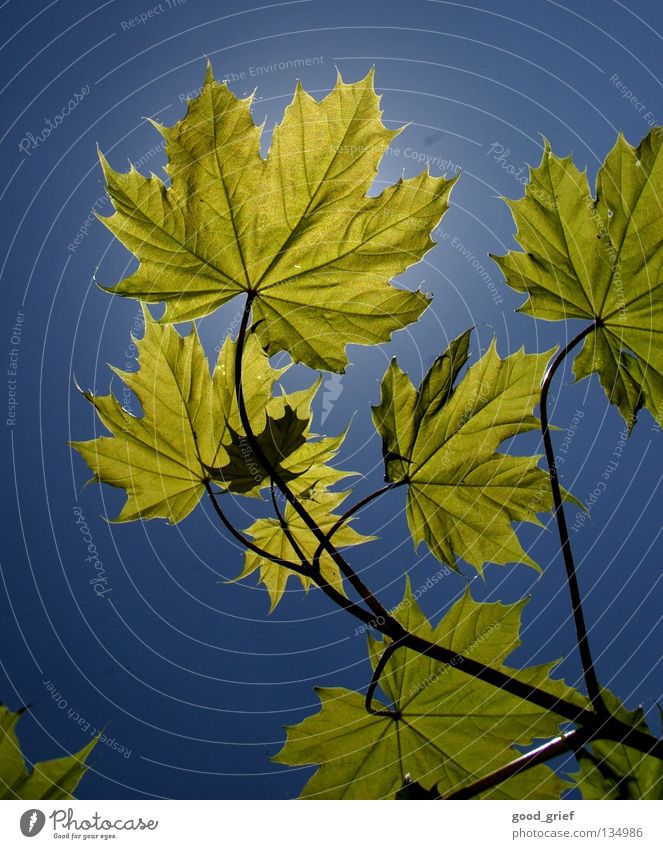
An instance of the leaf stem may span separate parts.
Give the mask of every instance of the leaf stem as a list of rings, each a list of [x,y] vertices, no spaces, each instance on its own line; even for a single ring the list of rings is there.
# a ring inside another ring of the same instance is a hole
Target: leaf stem
[[[365,705],[367,712],[373,715],[385,716],[395,719],[400,719],[400,712],[386,709],[375,709],[371,704],[381,676],[387,663],[391,656],[399,646],[396,642],[391,642],[386,645],[383,651],[374,670],[365,698]]]
[[[272,554],[261,548],[235,528],[223,511],[209,482],[205,482],[205,487],[209,495],[215,511],[228,531],[243,545],[248,549],[260,556],[301,574],[307,574],[301,565],[295,563]]]
[[[287,523],[278,505],[273,482],[270,484],[270,491],[273,507],[281,528],[300,561],[303,569],[308,562],[306,557],[298,544]],[[311,572],[311,577],[319,575],[320,570],[315,568],[314,563]]]
[[[547,404],[550,386],[557,370],[571,351],[587,336],[599,326],[599,321],[595,320],[572,339],[555,357],[545,372],[542,382],[540,401],[540,421],[553,498],[554,510],[566,572],[572,607],[579,652],[583,669],[584,678],[591,704],[596,712],[604,714],[608,712],[603,702],[590,648],[573,554],[564,512],[563,501],[549,425]]]
[[[353,515],[367,505],[380,496],[393,489],[404,484],[406,481],[398,481],[389,483],[374,491],[357,502],[345,511],[334,524],[325,535],[329,542],[336,533],[349,519]],[[313,558],[313,565],[318,564],[324,547],[322,543],[319,543]]]

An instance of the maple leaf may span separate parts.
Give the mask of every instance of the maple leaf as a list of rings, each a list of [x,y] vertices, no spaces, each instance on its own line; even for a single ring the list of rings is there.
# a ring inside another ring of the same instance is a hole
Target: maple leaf
[[[232,442],[225,448],[229,456],[226,464],[216,469],[210,468],[212,479],[230,483],[235,491],[246,493],[255,489],[257,480],[261,481],[270,475],[268,469],[273,469],[286,481],[296,478],[296,473],[290,473],[287,462],[290,455],[306,444],[306,434],[309,424],[308,419],[299,419],[294,411],[288,407],[281,418],[268,420],[265,430],[256,436],[266,461],[266,465],[255,455],[245,436],[231,432]]]
[[[661,151],[663,128],[653,128],[636,150],[620,135],[597,175],[595,200],[591,195],[586,172],[580,172],[570,157],[555,157],[546,141],[541,164],[533,170],[522,200],[507,200],[517,226],[516,240],[526,253],[515,251],[495,258],[511,287],[530,296],[520,309],[534,317],[550,320],[587,319],[597,324],[573,363],[577,381],[596,371],[610,401],[616,404],[631,430],[639,410],[644,406],[663,424],[663,237],[663,155]]]
[[[615,741],[595,740],[577,753],[579,765],[579,771],[571,775],[585,799],[663,799],[663,763],[659,758],[647,755]],[[627,710],[609,690],[601,689],[602,700],[612,715],[633,728],[646,733],[650,733],[641,708],[631,711]]]
[[[345,347],[348,343],[374,344],[388,340],[392,332],[416,321],[428,304],[427,296],[391,287],[387,281],[421,259],[434,244],[429,235],[447,208],[453,180],[431,177],[427,171],[385,189],[376,197],[367,197],[383,153],[399,131],[384,127],[371,72],[358,83],[346,84],[339,78],[331,93],[318,103],[299,85],[282,121],[274,130],[268,159],[259,156],[262,127],[256,127],[251,116],[251,98],[237,99],[224,83],[215,82],[210,65],[200,95],[189,103],[187,115],[172,128],[155,125],[165,137],[170,187],[153,175],[146,179],[132,167],[129,173],[114,172],[102,155],[101,160],[115,214],[101,220],[141,260],[139,269],[108,291],[150,302],[166,302],[165,321],[176,322],[206,315],[237,295],[252,293],[255,327],[269,355],[281,350],[315,368],[342,372],[347,362]]]
[[[270,482],[269,473],[257,463],[241,424],[234,389],[235,342],[225,341],[212,376],[195,328],[182,338],[173,327],[153,321],[145,309],[145,335],[136,342],[140,367],[135,373],[112,369],[136,395],[144,413],[139,418],[123,408],[114,395],[100,396],[84,393],[112,435],[72,444],[94,472],[94,479],[124,489],[128,498],[116,521],[163,517],[175,524],[192,512],[206,490],[206,482],[214,481],[226,490],[256,497]],[[249,335],[244,355],[245,403],[252,429],[256,432],[263,451],[273,459],[299,496],[321,490],[350,474],[327,465],[339,449],[345,435],[315,440],[310,435],[311,402],[319,384],[289,395],[272,396],[272,385],[284,371],[272,368],[256,337]],[[299,430],[282,430],[283,417],[299,423]]]
[[[288,483],[290,491],[304,499],[326,498],[328,487],[355,473],[343,471],[328,465],[340,448],[347,432],[331,437],[319,437],[311,432],[312,414],[311,405],[320,385],[320,380],[307,389],[271,397],[268,404],[264,430],[254,435],[267,462],[265,466],[244,435],[228,428],[230,440],[224,447],[228,461],[218,467],[209,469],[212,479],[236,493],[255,496],[271,481],[272,470]]]
[[[407,520],[415,546],[424,540],[436,558],[456,569],[458,556],[480,571],[485,562],[499,563],[520,562],[539,568],[521,547],[511,522],[524,521],[540,524],[536,513],[550,511],[552,504],[548,475],[537,467],[539,456],[512,456],[496,452],[499,445],[506,439],[539,427],[539,421],[531,413],[539,398],[542,372],[552,353],[526,354],[523,350],[501,360],[493,343],[479,362],[470,367],[457,386],[453,385],[468,358],[469,330],[453,341],[446,352],[435,360],[418,391],[394,359],[383,377],[381,403],[373,408],[373,423],[382,436],[387,481],[407,483]]]
[[[78,752],[69,756],[31,764],[29,770],[16,733],[16,726],[24,711],[13,712],[0,703],[0,800],[20,799],[69,800],[87,770],[86,761],[98,741],[96,737]]]
[[[339,688],[319,688],[321,711],[295,726],[288,727],[286,744],[273,760],[291,766],[320,765],[303,790],[303,798],[392,799],[406,782],[406,778],[428,791],[435,787],[442,797],[514,760],[521,753],[513,747],[558,733],[558,716],[462,672],[458,665],[444,664],[401,647],[389,658],[379,682],[391,706],[374,700],[376,710],[393,710],[392,716],[367,713],[362,694]],[[468,589],[434,628],[419,609],[408,581],[403,600],[393,613],[410,633],[501,670],[526,683],[583,706],[586,700],[564,683],[550,678],[555,663],[515,671],[503,662],[518,645],[521,613],[526,601],[510,604],[474,602]],[[482,794],[482,798],[557,798],[569,785],[545,766],[537,766]],[[369,656],[374,669],[388,642],[369,638]]]
[[[293,576],[299,579],[304,590],[308,591],[312,583],[310,578],[273,562],[248,549],[245,554],[245,563],[243,571],[236,580],[244,578],[258,570],[260,581],[266,588],[271,601],[270,613],[274,610],[284,594],[289,578]],[[301,559],[277,519],[258,519],[246,532],[260,548],[281,559],[297,562]],[[285,507],[284,518],[288,531],[307,561],[311,564],[320,542],[289,502]],[[326,492],[319,502],[307,501],[307,511],[321,531],[326,534],[332,529],[339,516],[333,512],[347,498],[348,492]],[[337,549],[359,545],[377,538],[358,533],[347,522],[334,534],[333,541]],[[338,567],[325,550],[320,557],[320,569],[322,575],[328,583],[344,595],[343,582]]]

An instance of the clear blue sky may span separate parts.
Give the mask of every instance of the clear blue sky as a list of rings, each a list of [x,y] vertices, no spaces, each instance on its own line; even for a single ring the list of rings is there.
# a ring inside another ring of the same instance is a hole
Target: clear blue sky
[[[297,796],[307,771],[287,771],[267,759],[281,747],[284,726],[315,710],[314,683],[364,687],[369,676],[363,638],[355,636],[355,623],[315,593],[292,592],[270,618],[266,595],[252,582],[227,584],[241,569],[241,556],[204,506],[175,529],[161,522],[110,527],[102,517],[117,514],[123,495],[106,487],[83,487],[89,473],[65,442],[99,433],[89,405],[76,393],[73,380],[103,393],[111,382],[107,362],[125,368],[138,304],[103,294],[92,281],[115,283],[135,262],[90,215],[92,206],[107,214],[96,144],[118,169],[132,160],[146,173],[165,164],[158,133],[142,119],[150,115],[169,125],[184,115],[186,95],[201,85],[207,56],[219,77],[231,74],[238,95],[258,87],[256,117],[269,131],[289,100],[297,78],[320,97],[333,85],[337,66],[346,80],[360,79],[373,64],[388,126],[410,124],[381,168],[381,181],[416,173],[429,157],[433,174],[463,172],[439,234],[440,244],[399,282],[433,292],[434,303],[421,322],[379,349],[352,348],[352,366],[337,387],[327,388],[331,408],[323,427],[336,434],[355,415],[341,461],[366,475],[359,488],[365,493],[382,482],[380,444],[370,425],[369,403],[378,401],[378,380],[393,353],[416,381],[450,338],[474,324],[483,348],[497,332],[500,352],[549,349],[573,329],[553,324],[542,327],[514,312],[522,298],[506,288],[487,254],[512,247],[513,222],[499,195],[521,196],[526,163],[539,160],[543,134],[593,175],[620,128],[634,144],[663,116],[660,76],[663,7],[653,0],[566,2],[361,2],[310,0],[262,6],[201,0],[17,3],[3,5],[2,227],[0,231],[4,345],[16,364],[17,418],[3,430],[2,582],[0,586],[0,702],[32,705],[19,727],[28,755],[41,759],[79,748],[90,738],[81,726],[106,727],[114,746],[98,747],[80,797],[283,798]],[[573,536],[600,675],[631,707],[640,701],[650,710],[660,695],[659,575],[661,434],[644,413],[591,517]],[[561,669],[570,682],[578,678],[572,630],[554,533],[526,527],[521,538],[545,572],[539,577],[525,566],[491,567],[471,585],[476,598],[512,600],[530,592],[523,646],[512,659],[520,663],[566,657]],[[620,441],[622,423],[593,378],[573,387],[568,373],[555,397],[554,422],[568,428],[576,409],[583,413],[563,470],[563,483],[586,500]],[[402,515],[401,491],[366,512],[357,526],[382,538],[352,558],[388,604],[399,601],[406,569],[416,586],[439,566],[422,550],[415,556]],[[106,570],[110,592],[98,597],[89,583],[91,568],[74,512],[81,509]],[[466,569],[426,595],[423,606],[434,619],[462,592],[473,573]],[[200,324],[210,354],[236,308],[235,304]],[[518,443],[522,450],[540,450],[533,434]],[[250,524],[239,501],[233,513],[239,523]],[[322,418],[322,393],[316,408],[316,427]]]

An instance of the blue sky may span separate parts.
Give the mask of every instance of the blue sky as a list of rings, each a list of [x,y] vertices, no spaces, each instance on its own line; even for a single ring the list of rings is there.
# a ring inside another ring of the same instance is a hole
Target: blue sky
[[[497,333],[499,352],[547,350],[565,341],[575,326],[540,325],[514,312],[522,298],[507,288],[489,255],[513,247],[513,222],[500,196],[520,197],[527,164],[539,161],[544,135],[557,153],[571,153],[592,179],[620,129],[635,144],[661,118],[661,4],[654,2],[427,2],[292,2],[260,6],[197,0],[135,3],[11,2],[3,7],[2,227],[3,331],[17,395],[14,424],[3,426],[3,536],[0,599],[0,702],[32,706],[18,727],[28,756],[43,759],[82,747],[94,728],[106,727],[110,744],[99,747],[78,794],[86,798],[289,798],[297,795],[309,771],[286,770],[267,759],[282,746],[283,728],[315,710],[314,683],[362,688],[370,677],[364,643],[353,621],[314,591],[307,596],[294,589],[270,618],[266,594],[252,582],[228,583],[241,570],[241,555],[204,505],[175,529],[160,521],[112,527],[102,518],[118,513],[123,494],[106,487],[83,488],[88,471],[65,443],[101,432],[74,382],[104,393],[110,384],[109,366],[136,362],[130,334],[138,331],[138,304],[100,292],[94,281],[114,284],[136,264],[90,212],[109,213],[96,151],[97,144],[117,169],[133,161],[146,174],[166,163],[160,137],[145,116],[170,125],[184,115],[186,100],[202,83],[206,56],[239,96],[257,88],[256,121],[266,120],[265,145],[298,80],[319,98],[334,85],[337,67],[347,81],[361,78],[373,64],[387,126],[409,124],[382,163],[376,189],[429,164],[434,174],[463,172],[437,234],[439,245],[398,281],[433,293],[434,303],[420,322],[377,349],[352,347],[348,374],[324,386],[316,406],[316,426],[336,434],[354,417],[341,462],[363,473],[357,491],[365,494],[382,482],[380,442],[371,425],[369,403],[379,400],[378,381],[393,354],[416,382],[445,344],[468,326],[476,326],[475,357]],[[590,517],[572,533],[600,676],[629,704],[652,708],[661,690],[659,608],[660,432],[643,413]],[[491,567],[471,584],[475,598],[510,601],[531,593],[517,663],[564,658],[560,671],[572,682],[580,673],[553,531],[522,528],[522,542],[544,569],[541,576],[524,566]],[[564,484],[586,500],[620,443],[623,423],[594,378],[574,386],[568,371],[554,388],[554,422],[564,429],[581,413],[562,472]],[[416,587],[440,567],[423,549],[414,554],[404,521],[402,492],[394,492],[364,514],[357,527],[381,540],[354,553],[352,560],[388,605],[400,600],[405,570]],[[426,595],[422,606],[434,620],[461,594],[473,574],[468,568]],[[83,516],[104,567],[107,593],[95,594],[79,517]],[[199,325],[210,355],[238,306],[233,303]],[[535,433],[519,441],[519,450],[540,451]],[[247,527],[246,504],[237,502],[232,514]],[[312,377],[299,367],[293,381]]]

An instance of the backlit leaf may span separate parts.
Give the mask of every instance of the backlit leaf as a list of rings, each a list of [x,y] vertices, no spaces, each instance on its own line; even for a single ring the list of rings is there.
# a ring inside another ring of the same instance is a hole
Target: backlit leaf
[[[387,705],[374,700],[374,708],[396,710],[397,717],[367,714],[362,694],[339,688],[320,688],[321,711],[287,730],[287,741],[275,761],[293,766],[320,765],[303,790],[303,798],[393,799],[408,777],[427,791],[436,787],[442,797],[520,756],[514,745],[528,745],[536,738],[552,736],[558,732],[559,717],[463,673],[458,665],[443,664],[406,649],[398,649],[388,661],[379,683],[388,699]],[[563,683],[549,677],[555,663],[514,671],[503,662],[519,644],[520,617],[524,604],[476,603],[467,590],[435,628],[430,625],[422,613],[408,584],[402,603],[392,612],[410,632],[503,671],[527,683],[583,706],[585,699]],[[483,798],[557,798],[568,785],[545,766],[537,766],[484,793]],[[386,644],[369,636],[369,653],[373,669]]]
[[[0,800],[22,799],[27,800],[68,800],[74,798],[73,793],[87,770],[86,762],[97,741],[96,737],[78,752],[69,756],[31,764],[25,760],[16,732],[16,726],[23,712],[12,712],[0,703]]]
[[[124,409],[114,395],[100,396],[84,393],[95,407],[102,423],[113,435],[73,444],[94,472],[94,479],[124,489],[128,498],[116,521],[163,517],[176,524],[188,515],[205,492],[205,482],[213,482],[228,491],[257,497],[270,482],[269,474],[258,460],[241,426],[234,390],[235,343],[228,339],[222,348],[212,376],[195,328],[182,338],[173,327],[153,321],[146,310],[144,337],[136,342],[141,367],[135,372],[114,371],[141,401],[143,416],[136,416]],[[284,370],[272,369],[257,339],[251,335],[247,340],[244,356],[243,376],[247,414],[261,447],[298,495],[307,497],[333,484],[349,474],[327,465],[342,443],[344,435],[317,440],[310,434],[311,402],[318,385],[289,395],[272,395],[272,386]]]
[[[244,578],[259,569],[260,580],[269,592],[271,613],[281,599],[291,576],[297,577],[306,591],[312,584],[311,579],[264,558],[248,549],[245,555],[245,567],[237,579]],[[259,519],[246,532],[259,547],[281,559],[298,562],[299,558],[292,544],[276,519]],[[307,501],[306,508],[322,532],[328,533],[339,517],[333,511],[340,506],[347,496],[347,492],[335,493],[330,492],[320,496],[320,502]],[[304,556],[311,564],[318,546],[318,540],[291,505],[287,504],[283,515],[289,531]],[[373,540],[375,537],[362,535],[346,523],[334,534],[333,541],[338,550]],[[342,579],[338,567],[325,551],[320,558],[321,573],[328,583],[344,594]]]
[[[598,740],[592,742],[578,753],[579,771],[572,776],[585,799],[663,799],[663,762],[658,758],[646,755],[616,741]],[[641,708],[631,711],[627,710],[611,692],[604,689],[602,695],[605,704],[612,715],[634,728],[650,734]]]
[[[620,135],[597,175],[596,200],[590,192],[586,172],[579,171],[570,157],[558,158],[546,143],[541,164],[533,170],[523,199],[508,202],[517,226],[516,239],[525,253],[513,251],[502,257],[495,257],[511,287],[530,296],[520,309],[535,317],[549,320],[584,319],[598,322],[598,328],[588,336],[573,365],[578,381],[596,371],[611,402],[617,405],[630,429],[640,408],[645,407],[663,424],[663,156],[661,151],[663,128],[653,128],[636,150]]]
[[[166,302],[165,321],[175,322],[206,315],[239,294],[254,293],[254,320],[262,343],[270,355],[281,350],[315,368],[342,371],[347,363],[345,347],[348,343],[374,344],[388,340],[392,332],[416,321],[429,302],[425,295],[393,288],[388,281],[421,259],[434,244],[429,235],[446,209],[453,180],[432,177],[426,172],[385,189],[376,197],[368,197],[382,154],[399,131],[384,127],[371,73],[355,84],[346,84],[339,78],[333,91],[318,103],[299,85],[281,123],[274,129],[269,156],[263,161],[259,152],[262,128],[255,127],[251,114],[251,98],[237,99],[224,83],[217,83],[209,66],[201,94],[189,103],[187,115],[173,127],[157,127],[165,138],[171,184],[167,187],[155,176],[146,179],[132,167],[129,173],[115,172],[102,156],[103,169],[116,213],[102,221],[140,260],[140,268],[109,291],[149,302]]]
[[[375,426],[382,436],[387,481],[407,483],[407,519],[415,545],[424,540],[437,558],[456,569],[458,556],[481,571],[484,562],[535,564],[521,547],[511,523],[525,521],[540,524],[536,513],[550,511],[552,504],[548,476],[537,467],[538,456],[513,456],[496,452],[502,441],[540,426],[532,411],[539,398],[542,373],[552,353],[526,354],[522,350],[502,360],[497,354],[494,342],[479,362],[471,367],[456,387],[455,382],[468,357],[469,330],[452,342],[448,350],[433,363],[418,391],[393,360],[382,381],[382,403],[372,409]]]

